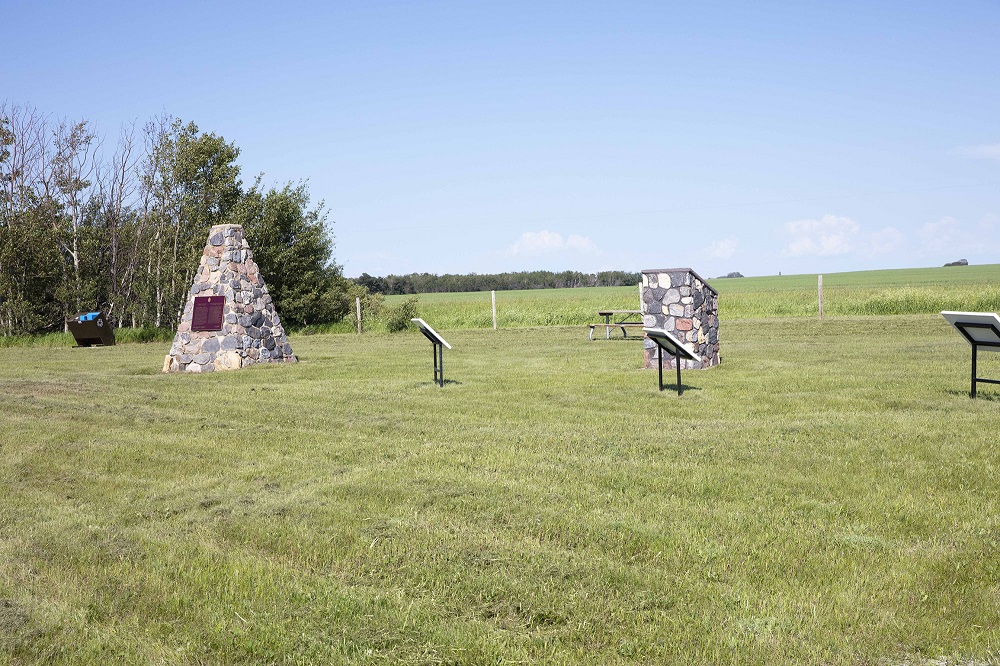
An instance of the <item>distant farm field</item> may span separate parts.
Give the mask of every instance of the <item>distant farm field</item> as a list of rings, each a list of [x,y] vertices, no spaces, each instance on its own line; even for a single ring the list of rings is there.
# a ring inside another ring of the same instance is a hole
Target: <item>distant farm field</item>
[[[870,271],[824,275],[824,312],[830,316],[928,314],[945,310],[1000,311],[1000,264],[978,266]],[[497,292],[498,327],[581,325],[597,321],[596,311],[600,309],[639,309],[638,286],[510,291]],[[795,275],[726,279],[706,279],[720,294],[720,316],[724,319],[818,316],[817,275]],[[450,328],[491,328],[493,324],[490,292],[418,294],[420,316],[437,325]],[[386,302],[396,302],[404,297],[392,296]]]

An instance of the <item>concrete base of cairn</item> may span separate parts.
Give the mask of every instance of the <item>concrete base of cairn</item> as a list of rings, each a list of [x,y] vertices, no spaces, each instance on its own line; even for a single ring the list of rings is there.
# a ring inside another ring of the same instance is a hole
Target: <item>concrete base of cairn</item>
[[[212,227],[170,351],[164,361],[163,372],[205,372],[243,368],[257,363],[297,361],[245,238],[241,226],[229,224]],[[222,328],[216,331],[191,331],[191,325],[195,296],[225,295],[224,317]]]

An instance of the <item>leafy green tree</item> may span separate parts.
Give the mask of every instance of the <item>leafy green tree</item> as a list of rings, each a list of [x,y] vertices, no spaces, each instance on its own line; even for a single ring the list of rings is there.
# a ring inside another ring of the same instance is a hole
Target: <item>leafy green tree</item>
[[[10,129],[10,121],[5,114],[0,116],[0,333],[9,334],[12,323],[9,316],[8,303],[11,298],[13,285],[10,274],[10,255],[12,251],[13,242],[8,215],[8,199],[6,183],[6,165],[10,157],[10,147],[13,143],[13,134]]]
[[[280,189],[271,188],[264,194],[259,177],[253,188],[245,194],[233,217],[242,224],[253,253],[278,312],[286,322],[302,325],[339,321],[349,312],[348,282],[342,276],[340,267],[333,261],[333,238],[327,226],[327,213],[322,202],[314,208],[309,208],[310,197],[307,185],[287,183]]]
[[[48,144],[45,118],[33,108],[0,105],[0,332],[7,334],[21,334],[53,329],[62,324],[61,307],[54,295],[60,284],[60,258],[56,248],[51,220],[58,214],[58,207],[45,190],[47,172],[44,167]]]
[[[529,271],[513,273],[456,275],[448,274],[440,276],[433,274],[421,273],[399,276],[374,277],[366,273],[354,279],[356,283],[365,287],[370,291],[386,294],[401,294],[451,292],[469,292],[491,290],[501,290],[634,285],[640,281],[640,274],[620,271],[608,271],[592,274],[570,271],[555,273],[547,271]]]
[[[164,114],[145,125],[145,142],[135,143],[135,130],[126,128],[110,160],[99,153],[102,143],[87,121],[50,123],[47,116],[30,107],[10,106],[0,99],[0,336],[60,329],[67,314],[97,306],[120,325],[171,327],[177,322],[211,225],[229,222],[243,222],[277,308],[289,323],[303,325],[340,320],[353,306],[355,296],[363,298],[368,316],[378,309],[379,301],[344,278],[332,258],[333,244],[323,204],[311,209],[305,183],[264,191],[259,180],[249,192],[243,191],[237,159],[240,149],[217,134],[201,132],[197,125]],[[406,288],[406,280],[396,283],[395,289]]]
[[[194,122],[185,125],[180,119],[161,118],[147,125],[148,155],[143,168],[144,214],[149,227],[147,278],[142,299],[153,307],[139,319],[157,326],[170,326],[176,322],[198,263],[198,259],[211,226],[228,221],[242,195],[239,166],[235,163],[240,149],[213,133],[201,133]]]
[[[137,277],[141,269],[145,226],[134,197],[137,192],[136,169],[139,156],[136,150],[134,125],[123,127],[115,152],[99,172],[96,196],[91,199],[90,206],[95,232],[93,247],[89,253],[95,284],[94,302],[103,308],[108,316],[120,326],[135,314]]]
[[[366,273],[362,273],[359,277],[354,280],[357,284],[365,289],[369,292],[383,294],[387,293],[386,278],[378,277],[373,277]]]
[[[383,316],[388,332],[398,332],[404,330],[411,325],[411,319],[417,316],[418,297],[411,296],[393,305],[384,309]]]
[[[62,302],[64,316],[80,311],[93,295],[93,285],[89,283],[82,267],[86,239],[88,232],[85,211],[91,198],[92,177],[96,169],[95,142],[97,136],[88,127],[88,121],[81,121],[70,125],[61,122],[54,133],[54,155],[51,161],[51,189],[46,188],[46,198],[52,198],[51,214],[51,225],[55,241],[62,257],[62,283],[56,293],[58,300]]]

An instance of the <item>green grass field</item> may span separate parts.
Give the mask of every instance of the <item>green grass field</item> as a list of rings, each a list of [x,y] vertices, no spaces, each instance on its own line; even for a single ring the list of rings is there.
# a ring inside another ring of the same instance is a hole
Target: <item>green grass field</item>
[[[1000,264],[959,267],[868,271],[824,275],[824,311],[827,316],[930,314],[943,310],[1000,311]],[[639,309],[639,287],[599,287],[592,288],[509,291],[497,292],[498,326],[504,328],[527,326],[582,325],[599,321],[596,312],[601,309]],[[729,279],[705,279],[720,292],[720,316],[724,319],[818,316],[817,276],[813,274]],[[418,296],[420,315],[433,324],[448,328],[493,328],[490,292],[462,293],[422,294]],[[398,302],[403,297],[396,296],[387,298],[388,303]]]
[[[168,343],[127,344],[112,348],[8,347],[0,352],[0,663],[412,663],[495,664],[524,663],[843,664],[996,663],[1000,658],[1000,499],[998,488],[1000,389],[982,386],[978,400],[968,399],[969,348],[939,315],[722,318],[722,366],[684,373],[685,395],[657,391],[655,372],[641,370],[640,342],[587,340],[584,326],[482,330],[450,329],[422,297],[427,317],[455,347],[445,355],[445,388],[431,385],[431,347],[418,333],[292,336],[301,364],[199,376],[159,375]],[[980,375],[1000,377],[1000,355],[981,354]],[[719,290],[734,300],[742,282],[722,280]]]

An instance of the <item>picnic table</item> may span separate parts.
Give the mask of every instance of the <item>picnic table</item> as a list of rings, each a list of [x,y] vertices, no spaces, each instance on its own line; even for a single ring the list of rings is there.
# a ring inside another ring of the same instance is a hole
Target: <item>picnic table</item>
[[[604,326],[606,330],[606,339],[610,339],[610,331],[614,328],[621,328],[623,333],[623,337],[627,338],[627,328],[642,328],[641,314],[641,310],[599,310],[598,315],[604,317],[604,323],[589,324],[589,338],[593,341],[593,334],[596,327]]]

